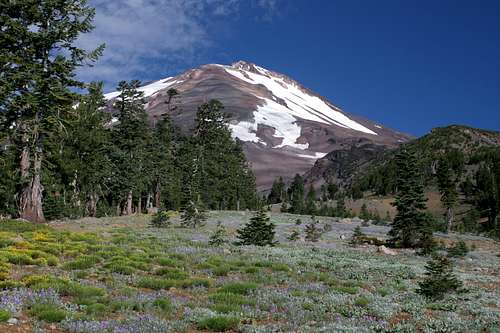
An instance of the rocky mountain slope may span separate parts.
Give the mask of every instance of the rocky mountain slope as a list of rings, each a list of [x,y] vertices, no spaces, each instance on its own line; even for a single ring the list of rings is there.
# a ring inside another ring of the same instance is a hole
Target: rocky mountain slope
[[[273,180],[280,175],[289,180],[296,173],[304,173],[312,167],[317,159],[323,157],[335,149],[347,150],[361,142],[375,145],[381,149],[396,147],[399,143],[408,141],[409,136],[384,127],[376,123],[346,113],[321,96],[306,88],[299,83],[284,75],[244,61],[239,61],[229,66],[214,64],[205,65],[188,71],[180,75],[153,82],[141,87],[147,100],[146,109],[152,123],[164,114],[168,113],[175,124],[187,132],[193,127],[197,106],[210,99],[218,99],[224,104],[225,110],[230,116],[230,127],[234,136],[243,142],[243,147],[255,173],[259,190],[269,188]],[[176,99],[177,108],[169,108],[166,102],[168,98],[167,91],[172,88],[180,92]],[[110,112],[114,112],[111,106],[118,92],[106,94]]]

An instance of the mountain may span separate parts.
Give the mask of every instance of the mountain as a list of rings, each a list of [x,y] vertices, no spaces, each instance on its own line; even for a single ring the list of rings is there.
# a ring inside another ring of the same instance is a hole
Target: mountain
[[[365,141],[344,149],[333,151],[317,161],[313,167],[305,174],[305,182],[318,187],[328,181],[336,182],[345,188],[354,188],[364,191],[370,191],[383,196],[394,191],[396,168],[394,161],[395,156],[401,148],[387,149],[371,142]],[[490,159],[490,154],[498,154],[500,150],[500,132],[496,132],[458,125],[452,125],[433,129],[427,134],[420,138],[408,141],[404,148],[414,151],[417,155],[425,176],[426,185],[435,185],[437,163],[442,158],[447,158],[453,168],[461,170],[462,181],[468,176],[472,177],[474,172],[478,169],[479,165]]]
[[[347,149],[361,142],[367,142],[383,148],[392,148],[409,139],[408,135],[389,129],[363,118],[348,114],[321,96],[306,88],[296,81],[284,75],[244,61],[239,61],[231,65],[208,64],[173,77],[169,77],[147,84],[140,88],[147,100],[146,109],[152,123],[159,117],[168,113],[175,124],[185,131],[189,131],[193,127],[197,106],[211,99],[218,99],[224,104],[226,113],[230,114],[230,127],[234,137],[242,141],[245,153],[255,173],[259,190],[269,188],[273,180],[280,175],[289,180],[296,173],[303,173],[310,169],[318,159],[337,149]],[[179,91],[176,108],[169,108],[167,104],[168,97],[167,92],[171,87]],[[117,91],[105,95],[111,113],[115,112],[112,108],[113,101],[118,95]]]

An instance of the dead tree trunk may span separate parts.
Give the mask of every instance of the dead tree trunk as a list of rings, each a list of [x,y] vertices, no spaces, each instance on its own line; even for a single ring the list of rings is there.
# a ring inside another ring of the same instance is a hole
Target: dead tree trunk
[[[99,198],[97,194],[93,193],[90,193],[87,200],[86,207],[87,215],[91,217],[95,217],[97,213],[97,206],[98,200]]]
[[[454,219],[453,207],[449,207],[447,210],[446,218],[447,222],[447,232],[449,233],[451,231]]]
[[[137,214],[141,214],[142,212],[142,198],[140,194],[139,193],[138,202]]]
[[[154,196],[154,207],[158,208],[160,207],[161,197],[161,191],[160,182],[157,182],[155,191]]]
[[[33,157],[33,164],[31,163],[30,154],[30,150],[27,144],[23,147],[20,160],[20,164],[21,178],[25,184],[20,194],[19,201],[19,216],[22,218],[32,222],[41,223],[45,222],[42,206],[42,196],[43,188],[40,175],[41,171],[41,149],[37,149]]]
[[[131,215],[133,213],[132,208],[133,199],[132,195],[132,191],[129,191],[127,198],[126,206],[125,215]]]

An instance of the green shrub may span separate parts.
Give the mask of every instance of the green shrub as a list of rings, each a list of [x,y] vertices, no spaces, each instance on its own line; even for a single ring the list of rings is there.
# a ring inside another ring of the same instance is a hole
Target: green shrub
[[[108,308],[108,306],[100,303],[95,303],[88,305],[85,309],[85,313],[90,316],[95,317],[103,317],[106,315]]]
[[[0,309],[0,323],[2,322],[6,322],[11,318],[11,314],[8,311]]]
[[[217,276],[227,276],[228,274],[231,270],[230,266],[226,265],[220,265],[222,266],[218,266],[212,269],[213,274]]]
[[[450,257],[464,257],[469,251],[469,249],[466,243],[462,240],[460,240],[451,247],[447,249],[448,255]]]
[[[174,307],[170,299],[166,298],[157,298],[153,303],[154,306],[162,310],[162,312],[169,314],[173,312],[174,308]]]
[[[95,265],[101,261],[101,258],[97,256],[82,256],[72,261],[68,262],[63,265],[63,269],[70,270],[82,270],[91,268],[95,267]]]
[[[208,330],[214,332],[223,332],[237,328],[239,322],[239,318],[235,317],[227,316],[216,316],[204,318],[199,321],[197,325],[198,329],[204,330]]]
[[[342,286],[339,286],[332,288],[336,291],[342,293],[351,294],[353,295],[357,293],[357,287]]]
[[[159,275],[165,278],[175,280],[180,280],[185,279],[189,277],[189,274],[179,269],[173,268],[159,268],[154,274]]]
[[[233,283],[229,283],[224,285],[220,288],[220,292],[226,292],[235,294],[248,295],[251,291],[256,289],[258,285],[254,283],[245,282],[239,283],[240,282],[235,282]]]
[[[66,311],[53,304],[43,303],[38,304],[34,304],[31,308],[29,312],[31,316],[33,316],[39,320],[51,323],[59,322],[65,319],[67,315]]]
[[[370,300],[367,298],[363,296],[358,298],[357,298],[354,303],[357,306],[366,308],[370,303]]]
[[[141,288],[146,288],[155,290],[166,289],[177,286],[177,281],[168,279],[157,278],[151,277],[143,277],[137,282],[137,286]]]
[[[151,220],[150,225],[151,227],[160,228],[168,227],[171,223],[170,220],[170,216],[168,212],[164,210],[159,210],[158,212],[154,214]]]

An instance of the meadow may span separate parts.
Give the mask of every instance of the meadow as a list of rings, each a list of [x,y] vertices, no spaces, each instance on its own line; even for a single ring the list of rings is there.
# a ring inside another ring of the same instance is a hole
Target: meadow
[[[177,217],[173,217],[171,226],[164,228],[151,228],[148,215],[52,222],[47,226],[9,220],[0,221],[0,332],[239,332],[500,332],[500,245],[485,238],[463,235],[437,235],[444,242],[451,243],[460,238],[474,249],[464,257],[454,259],[456,276],[464,283],[465,291],[448,295],[440,300],[427,299],[415,292],[423,276],[428,258],[407,250],[397,250],[395,255],[379,253],[376,246],[368,245],[353,248],[347,242],[357,222],[339,222],[333,218],[319,218],[320,226],[325,230],[319,242],[288,241],[287,236],[295,229],[303,235],[304,225],[310,221],[308,216],[273,213],[270,219],[277,224],[276,232],[279,243],[276,247],[232,246],[237,229],[251,217],[251,212],[210,212],[206,225],[195,229],[181,228]],[[208,240],[218,220],[228,229],[228,242],[220,247],[210,246]],[[362,229],[367,235],[383,238],[388,227],[370,225]],[[297,226],[296,219],[302,219],[302,224]]]

